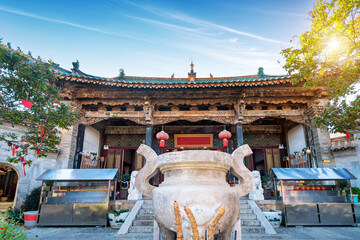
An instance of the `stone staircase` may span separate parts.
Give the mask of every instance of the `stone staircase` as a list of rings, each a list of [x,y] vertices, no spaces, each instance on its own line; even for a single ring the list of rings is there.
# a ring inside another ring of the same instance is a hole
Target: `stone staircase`
[[[248,204],[248,200],[245,200],[241,199],[240,202],[240,216],[241,222],[242,238],[243,240],[252,239],[282,239],[277,235],[270,235],[265,233],[265,228],[261,225],[261,221],[257,219],[257,217],[253,210],[252,210],[250,205]]]
[[[120,237],[116,237],[119,239],[139,239],[148,240],[153,239],[153,231],[154,217],[152,206],[152,200],[144,200],[144,202],[134,220],[132,223],[132,225],[129,229],[128,234],[125,235]]]
[[[152,207],[152,200],[145,200],[141,208],[133,221],[131,226],[127,234],[116,238],[119,239],[142,239],[146,240],[149,239],[153,239],[153,227],[154,221],[153,219],[154,215]],[[278,235],[269,235],[265,233],[265,228],[261,226],[261,222],[257,218],[247,201],[249,200],[240,200],[240,213],[242,236],[242,240],[251,239],[280,239]]]

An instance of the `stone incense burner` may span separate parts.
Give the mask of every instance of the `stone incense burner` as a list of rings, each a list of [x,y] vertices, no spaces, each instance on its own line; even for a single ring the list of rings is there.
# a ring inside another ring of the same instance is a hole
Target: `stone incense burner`
[[[231,155],[223,152],[206,150],[192,150],[166,153],[158,155],[149,147],[142,144],[136,152],[146,157],[146,165],[141,169],[136,177],[136,187],[144,196],[152,196],[153,201],[154,217],[160,228],[164,239],[175,239],[176,233],[176,223],[173,205],[175,200],[179,205],[182,225],[183,239],[193,239],[193,234],[190,222],[184,210],[184,205],[191,210],[195,218],[197,225],[200,239],[205,239],[205,232],[221,206],[225,206],[225,211],[217,225],[215,232],[221,232],[221,239],[229,240],[235,223],[239,221],[239,211],[240,207],[239,198],[249,193],[253,187],[253,177],[251,173],[243,164],[243,158],[253,153],[248,145],[244,145],[236,149]],[[149,184],[149,179],[155,175],[158,169],[164,174],[164,182],[159,187],[155,187]],[[225,180],[225,175],[230,170],[239,179],[241,184],[235,187],[231,187]]]

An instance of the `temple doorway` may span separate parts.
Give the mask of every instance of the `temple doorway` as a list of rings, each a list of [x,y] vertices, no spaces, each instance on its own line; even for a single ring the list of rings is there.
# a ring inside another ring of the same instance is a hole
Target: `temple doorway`
[[[19,179],[18,174],[12,166],[2,163],[0,165],[0,200],[1,202],[0,211],[5,211],[15,201],[16,193],[18,182]]]

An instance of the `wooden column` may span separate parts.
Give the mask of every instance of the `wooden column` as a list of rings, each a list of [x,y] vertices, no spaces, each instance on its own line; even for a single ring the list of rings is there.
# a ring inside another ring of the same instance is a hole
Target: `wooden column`
[[[149,125],[146,126],[146,133],[145,144],[150,147],[152,147],[153,130],[153,126],[149,124]]]
[[[237,143],[237,147],[239,147],[244,144],[243,131],[242,124],[240,123],[236,123],[236,127]]]
[[[83,124],[79,124],[78,127],[78,132],[76,140],[76,150],[74,159],[73,168],[76,169],[80,168],[82,155],[80,154],[83,150],[84,141],[85,129],[85,125]]]

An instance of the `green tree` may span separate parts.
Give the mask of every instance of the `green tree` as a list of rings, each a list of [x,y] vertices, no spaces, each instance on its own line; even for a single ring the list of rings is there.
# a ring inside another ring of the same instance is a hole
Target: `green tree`
[[[27,126],[27,130],[21,138],[10,132],[5,132],[0,135],[0,141],[5,141],[13,146],[18,146],[17,153],[15,156],[8,158],[8,161],[16,163],[20,161],[23,156],[29,164],[35,159],[28,159],[27,155],[30,150],[40,153],[37,156],[42,157],[46,156],[47,151],[56,150],[60,140],[60,129],[67,129],[74,124],[76,113],[72,112],[70,107],[60,102],[62,100],[59,87],[56,84],[56,75],[54,71],[54,65],[51,61],[45,62],[40,59],[34,59],[30,55],[26,55],[19,49],[17,50],[11,49],[10,44],[4,45],[0,42],[0,124],[9,123],[13,125],[23,125]],[[33,102],[31,107],[26,107],[21,103],[24,100]],[[43,139],[41,144],[41,135]]]
[[[345,101],[345,97],[356,92],[359,84],[360,70],[360,14],[359,10],[360,6],[360,0],[317,0],[311,15],[312,21],[310,30],[303,33],[299,39],[299,46],[284,49],[281,54],[284,56],[286,61],[284,67],[288,74],[291,76],[293,84],[303,84],[304,87],[311,87],[318,86],[326,89],[331,100],[321,115],[314,118],[314,121],[318,127],[329,126],[331,131],[336,132],[343,132],[351,129],[355,129],[359,126],[360,112],[360,96],[348,103]]]

